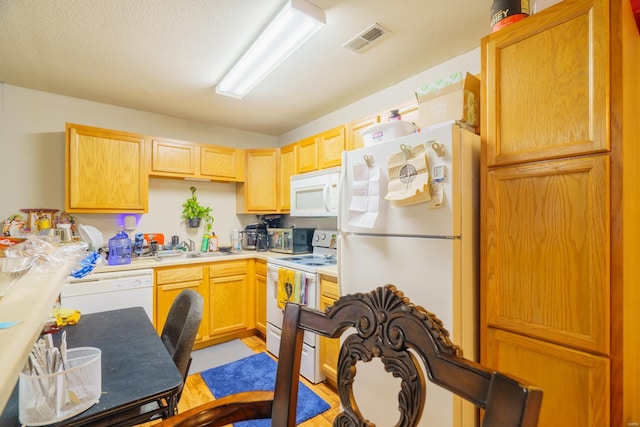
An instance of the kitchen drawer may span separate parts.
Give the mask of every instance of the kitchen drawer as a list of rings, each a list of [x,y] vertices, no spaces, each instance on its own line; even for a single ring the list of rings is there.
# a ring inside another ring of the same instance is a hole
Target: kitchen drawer
[[[237,275],[247,274],[247,260],[235,260],[233,261],[218,262],[209,264],[209,277],[214,278],[225,277]]]
[[[183,267],[175,268],[157,269],[155,270],[156,278],[156,285],[185,282],[190,281],[202,281],[204,277],[202,266],[194,266],[190,267]]]
[[[321,276],[321,294],[330,298],[334,298],[335,299],[339,298],[339,289],[337,281],[335,278],[327,276]]]

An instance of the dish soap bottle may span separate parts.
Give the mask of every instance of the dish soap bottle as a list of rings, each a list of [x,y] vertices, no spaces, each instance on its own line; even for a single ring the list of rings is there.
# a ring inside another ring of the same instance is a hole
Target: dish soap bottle
[[[208,252],[209,248],[209,237],[210,237],[208,232],[205,232],[203,235],[201,245],[201,252]]]
[[[121,229],[120,232],[110,239],[108,243],[109,250],[108,265],[119,265],[131,263],[131,241],[125,231]]]

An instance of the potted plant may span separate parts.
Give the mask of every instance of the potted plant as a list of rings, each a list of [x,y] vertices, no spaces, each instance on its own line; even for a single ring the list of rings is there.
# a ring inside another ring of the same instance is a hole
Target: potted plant
[[[190,188],[192,196],[183,203],[183,207],[182,218],[186,219],[189,227],[199,227],[201,219],[204,219],[209,224],[213,223],[213,217],[211,214],[212,208],[200,204],[197,199],[195,186]]]

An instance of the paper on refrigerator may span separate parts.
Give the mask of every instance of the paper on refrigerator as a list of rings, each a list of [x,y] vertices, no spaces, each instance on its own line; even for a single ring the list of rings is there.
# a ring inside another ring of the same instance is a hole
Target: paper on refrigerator
[[[390,201],[392,206],[399,207],[422,203],[430,201],[431,197],[429,181],[429,168],[426,153],[426,149],[424,144],[420,144],[413,147],[401,146],[401,151],[390,155],[387,159],[387,165],[389,178],[388,191],[385,199]]]
[[[349,208],[348,225],[366,228],[373,228],[378,217],[380,196],[380,167],[374,163],[368,164],[364,162],[357,162],[352,168],[353,178],[351,200]]]

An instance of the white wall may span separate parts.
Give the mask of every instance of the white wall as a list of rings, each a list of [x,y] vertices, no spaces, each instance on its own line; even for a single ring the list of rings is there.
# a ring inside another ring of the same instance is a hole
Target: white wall
[[[0,183],[0,222],[23,208],[39,208],[64,209],[64,132],[66,122],[212,144],[245,148],[257,148],[282,146],[345,123],[411,100],[417,87],[457,71],[480,72],[480,53],[478,48],[300,127],[277,138],[110,105],[23,88],[0,83]],[[214,230],[220,237],[220,244],[228,242],[230,231],[256,219],[251,215],[236,215],[235,184],[180,181],[151,178],[149,185],[149,213],[139,217],[137,232],[150,233],[164,233],[166,237],[176,234],[183,239],[190,238],[199,243],[203,229],[188,229],[180,217],[183,201],[190,196],[189,187],[196,186],[199,200],[213,208]],[[105,241],[117,232],[122,221],[122,215],[100,214],[73,215],[78,222],[97,227],[103,232]],[[335,219],[318,220],[297,218],[285,218],[284,225],[313,226],[320,228],[335,228]]]
[[[282,135],[278,139],[279,146],[283,146],[348,122],[366,117],[395,105],[399,105],[415,99],[414,93],[417,88],[458,71],[464,71],[474,74],[479,74],[481,70],[480,53],[480,47],[445,62],[416,75],[397,84],[367,97]]]
[[[20,208],[39,208],[64,209],[64,134],[66,122],[206,143],[246,148],[276,147],[277,139],[270,136],[246,132],[105,104],[8,85],[0,83],[0,181],[2,185],[0,192],[0,222],[14,214],[22,214]],[[241,223],[251,221],[236,215],[235,184],[196,182],[151,179],[149,187],[149,213],[141,216],[137,232],[163,232],[168,236],[176,234],[184,238],[201,239],[202,230],[187,229],[180,217],[183,203],[191,194],[189,188],[194,185],[200,200],[213,208],[214,230],[221,235],[221,241],[227,241],[231,229],[243,227]],[[119,215],[79,214],[73,216],[81,223],[96,226],[103,232],[105,241],[117,232],[122,221]]]

